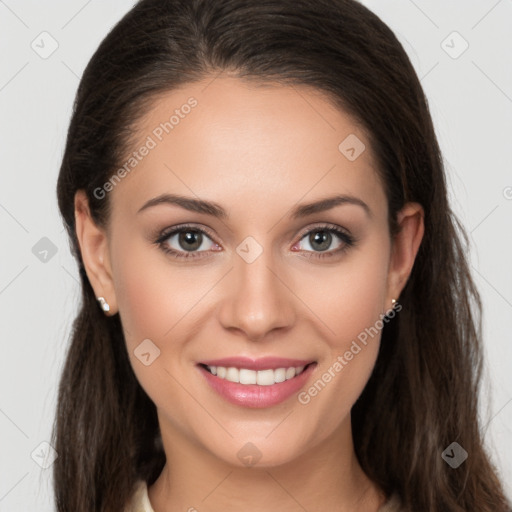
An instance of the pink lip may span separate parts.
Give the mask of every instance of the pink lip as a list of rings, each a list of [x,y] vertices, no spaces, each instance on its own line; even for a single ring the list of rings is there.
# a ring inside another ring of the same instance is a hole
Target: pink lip
[[[301,374],[289,380],[269,386],[253,385],[247,385],[231,382],[213,375],[205,368],[199,364],[198,368],[212,389],[228,401],[236,405],[252,408],[263,408],[272,406],[281,403],[300,390],[305,384],[315,369],[318,364],[314,363],[308,366]],[[284,361],[298,361],[296,360],[286,360],[280,359],[276,368],[295,366],[295,363],[289,365],[281,363]],[[233,364],[230,366],[252,369],[247,366],[247,362],[245,359],[242,365]],[[219,362],[227,360],[216,360],[220,363],[216,366],[225,366]],[[270,369],[267,362],[263,369]],[[297,362],[308,364],[305,360]],[[258,365],[262,360],[257,361]],[[302,364],[297,364],[297,366],[302,366]]]
[[[253,359],[245,357],[239,356],[237,357],[231,357],[213,360],[201,361],[199,363],[210,366],[232,367],[249,369],[255,371],[269,369],[274,369],[304,366],[315,361],[311,360],[305,360],[282,358],[274,357],[270,356],[257,359]]]

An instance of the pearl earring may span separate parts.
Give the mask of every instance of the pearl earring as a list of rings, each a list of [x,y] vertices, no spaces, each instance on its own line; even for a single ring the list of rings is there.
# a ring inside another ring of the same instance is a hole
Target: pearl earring
[[[104,297],[97,297],[97,301],[98,301],[101,308],[104,312],[108,312],[110,310],[110,306],[109,305],[106,301]]]

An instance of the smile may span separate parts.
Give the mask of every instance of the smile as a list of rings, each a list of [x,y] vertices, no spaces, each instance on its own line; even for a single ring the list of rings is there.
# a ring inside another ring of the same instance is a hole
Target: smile
[[[252,408],[264,408],[282,403],[301,390],[307,383],[317,366],[317,362],[277,358],[263,358],[256,361],[243,358],[229,358],[221,360],[198,363],[197,366],[209,388],[222,398],[235,405]]]
[[[256,384],[262,386],[269,386],[275,384],[284,382],[293,378],[301,374],[307,366],[290,367],[286,368],[285,367],[274,369],[266,369],[257,371],[245,368],[228,367],[218,366],[211,366],[205,365],[207,370],[213,375],[231,382],[246,385]]]

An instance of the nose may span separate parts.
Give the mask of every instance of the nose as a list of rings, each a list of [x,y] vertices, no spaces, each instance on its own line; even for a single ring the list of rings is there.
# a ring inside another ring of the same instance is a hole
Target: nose
[[[219,319],[223,327],[228,330],[240,333],[249,340],[258,341],[267,337],[270,332],[279,330],[284,331],[288,330],[294,323],[296,316],[294,305],[297,300],[289,286],[286,273],[281,266],[277,266],[273,260],[270,250],[264,250],[256,260],[249,263],[237,254],[234,255],[234,267],[224,285],[224,298],[219,311]]]

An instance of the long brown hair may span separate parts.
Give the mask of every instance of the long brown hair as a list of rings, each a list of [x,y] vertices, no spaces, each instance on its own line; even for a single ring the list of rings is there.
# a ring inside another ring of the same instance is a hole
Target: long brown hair
[[[397,492],[406,508],[415,511],[460,511],[503,512],[511,510],[484,446],[478,423],[478,385],[482,367],[481,326],[481,302],[466,261],[467,235],[449,206],[442,158],[424,92],[404,49],[390,29],[369,10],[354,0],[140,0],[107,35],[85,69],[77,93],[57,185],[58,203],[80,271],[82,302],[74,326],[59,389],[53,443],[59,455],[53,467],[55,496],[58,512],[121,512],[140,478],[152,485],[165,464],[155,406],[136,380],[127,354],[119,316],[106,317],[99,308],[84,269],[75,232],[74,195],[79,188],[86,191],[94,221],[104,227],[108,222],[110,202],[94,194],[120,165],[146,107],[162,93],[228,69],[247,79],[310,86],[327,94],[337,106],[358,120],[366,131],[377,159],[388,202],[390,235],[397,234],[396,213],[408,201],[420,202],[425,212],[425,232],[411,275],[399,299],[403,309],[383,328],[380,352],[373,374],[352,411],[355,450],[363,470],[387,493]],[[440,455],[454,441],[469,453],[467,460],[455,470]]]

